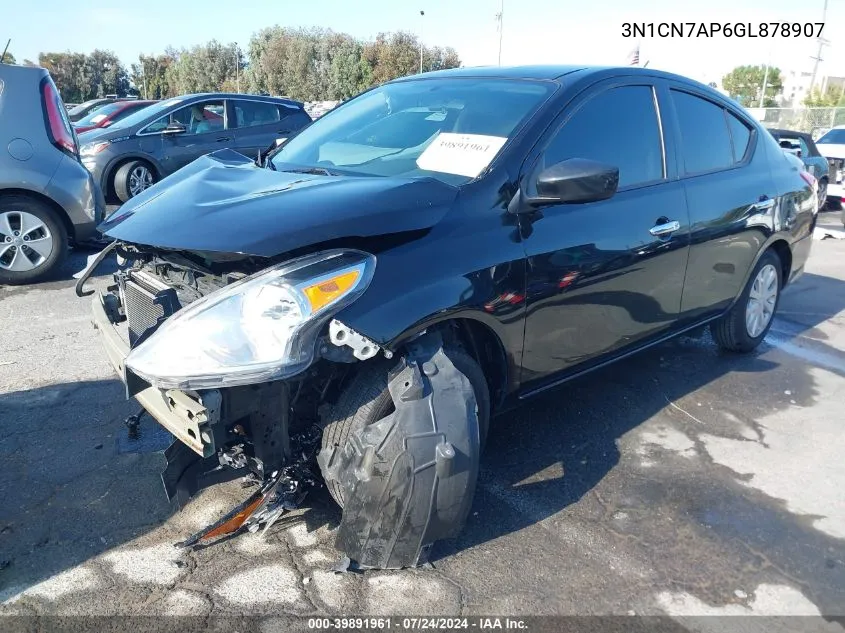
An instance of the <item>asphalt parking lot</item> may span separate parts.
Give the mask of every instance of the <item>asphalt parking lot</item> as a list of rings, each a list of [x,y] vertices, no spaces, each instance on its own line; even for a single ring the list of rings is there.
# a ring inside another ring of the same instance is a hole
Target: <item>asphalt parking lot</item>
[[[159,478],[163,436],[147,417],[139,441],[129,440],[122,420],[137,408],[126,400],[89,321],[89,300],[75,297],[73,274],[83,268],[90,252],[74,252],[56,281],[23,288],[0,288],[0,499],[0,614],[529,614],[845,614],[845,240],[816,240],[805,277],[785,293],[772,332],[756,354],[744,357],[720,354],[709,337],[680,339],[559,388],[494,423],[470,520],[459,539],[436,546],[433,569],[337,574],[327,570],[341,556],[333,546],[333,530],[341,515],[324,491],[311,495],[303,508],[276,524],[265,537],[249,534],[192,553],[178,551],[171,545],[221,515],[246,495],[236,482],[205,491],[180,513],[166,504]],[[822,225],[841,229],[837,214],[823,214]],[[109,277],[101,274],[92,284],[104,287]]]

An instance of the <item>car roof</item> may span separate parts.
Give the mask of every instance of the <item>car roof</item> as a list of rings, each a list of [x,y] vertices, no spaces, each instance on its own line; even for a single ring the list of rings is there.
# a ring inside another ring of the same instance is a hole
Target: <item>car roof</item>
[[[691,78],[656,69],[627,66],[552,65],[527,65],[523,66],[489,66],[469,67],[441,70],[407,76],[396,79],[390,83],[432,78],[499,78],[556,81],[568,75],[579,80],[593,76],[597,80],[618,75],[652,77],[662,78],[691,85],[710,94],[714,98],[738,108],[739,104],[713,88]]]
[[[466,67],[433,71],[399,78],[393,81],[402,81],[420,78],[460,77],[477,77],[510,78],[544,80],[553,80],[576,71],[583,70],[585,66],[543,65],[526,65],[524,66],[488,66]]]
[[[183,101],[192,101],[206,99],[241,99],[256,100],[283,104],[303,108],[304,104],[298,101],[286,98],[251,94],[237,93],[207,92],[209,93],[197,93],[181,95],[172,98],[172,99],[179,99]],[[161,101],[167,101],[171,99],[169,98]]]

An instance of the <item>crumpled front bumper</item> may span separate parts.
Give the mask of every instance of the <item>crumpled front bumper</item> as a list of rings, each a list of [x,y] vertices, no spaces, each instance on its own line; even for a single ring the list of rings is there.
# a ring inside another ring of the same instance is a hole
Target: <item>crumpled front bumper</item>
[[[136,393],[134,397],[153,418],[177,438],[200,456],[208,457],[216,453],[213,432],[209,427],[219,421],[221,405],[221,393],[216,390],[206,391],[199,397],[177,390],[163,390],[150,386]],[[97,294],[92,303],[92,317],[93,325],[101,334],[105,351],[117,374],[126,385],[127,379],[127,370],[125,366],[125,360],[129,352],[129,347],[109,319],[103,304],[102,295]]]

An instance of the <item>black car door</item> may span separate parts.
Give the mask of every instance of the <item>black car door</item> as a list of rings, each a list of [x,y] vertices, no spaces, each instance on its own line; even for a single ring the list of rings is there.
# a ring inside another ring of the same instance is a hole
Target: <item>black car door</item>
[[[596,85],[567,107],[539,145],[539,159],[546,167],[570,158],[585,158],[616,166],[620,175],[619,191],[611,198],[600,202],[550,205],[525,218],[531,225],[525,243],[528,261],[526,301],[527,307],[522,383],[530,390],[555,379],[554,374],[586,366],[668,330],[678,316],[688,252],[688,219],[682,184],[677,181],[672,145],[665,144],[656,94],[663,84],[661,80],[616,79]]]
[[[778,194],[774,184],[765,148],[757,139],[757,129],[738,111],[710,98],[704,93],[683,84],[672,86],[665,101],[666,122],[675,129],[681,174],[690,213],[691,246],[681,308],[683,318],[694,320],[723,311],[741,291],[752,263],[767,237]]]

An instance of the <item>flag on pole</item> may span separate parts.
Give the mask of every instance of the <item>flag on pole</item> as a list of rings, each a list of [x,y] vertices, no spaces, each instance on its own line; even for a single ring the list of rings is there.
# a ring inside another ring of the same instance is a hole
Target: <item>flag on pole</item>
[[[638,66],[640,58],[640,48],[638,44],[629,54],[628,59],[628,64],[632,66]]]

